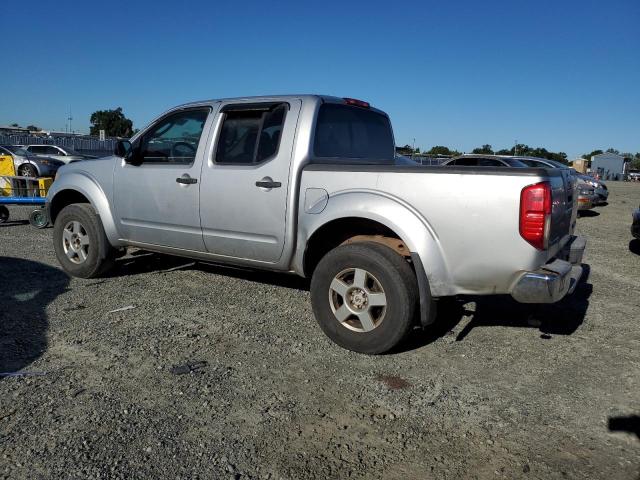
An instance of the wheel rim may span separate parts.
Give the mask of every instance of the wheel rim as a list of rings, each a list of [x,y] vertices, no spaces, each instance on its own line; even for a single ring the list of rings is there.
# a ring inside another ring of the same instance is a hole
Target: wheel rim
[[[335,276],[329,287],[329,300],[334,316],[344,327],[356,332],[368,332],[380,326],[384,319],[387,308],[386,296],[381,284],[375,276],[363,268],[350,268],[342,271]]]
[[[63,249],[68,259],[75,264],[81,264],[85,262],[89,253],[90,241],[88,233],[81,223],[77,221],[70,221],[65,226],[62,233],[62,243]]]
[[[27,177],[35,177],[35,176],[32,169],[30,168],[26,167],[22,169],[22,176]]]

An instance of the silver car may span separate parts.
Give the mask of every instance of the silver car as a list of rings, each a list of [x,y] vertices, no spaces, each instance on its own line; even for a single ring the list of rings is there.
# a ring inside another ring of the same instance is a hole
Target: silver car
[[[594,194],[592,200],[593,205],[601,205],[606,203],[609,193],[608,189],[605,183],[588,175],[580,173],[568,166],[559,162],[547,159],[523,157],[519,159],[524,163],[531,167],[554,168],[570,168],[572,172],[578,179],[579,184],[583,186],[587,185],[593,188]]]
[[[33,177],[51,177],[55,176],[58,169],[65,164],[62,161],[47,157],[38,157],[30,153],[20,146],[12,145],[4,145],[0,147],[0,155],[10,155],[13,159],[15,168],[18,176]]]
[[[31,154],[39,156],[44,156],[58,160],[59,160],[66,164],[76,161],[97,158],[94,156],[82,154],[72,149],[72,148],[55,145],[29,145],[24,148]]]

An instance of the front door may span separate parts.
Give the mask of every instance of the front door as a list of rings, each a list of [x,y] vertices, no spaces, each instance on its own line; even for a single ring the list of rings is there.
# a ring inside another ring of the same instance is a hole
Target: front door
[[[198,251],[205,251],[200,225],[199,206],[200,172],[212,116],[211,106],[177,110],[163,117],[150,127],[132,146],[132,157],[128,164],[123,160],[116,167],[114,174],[114,202],[118,228],[124,239],[131,241]]]
[[[223,256],[272,263],[280,259],[284,247],[285,227],[290,169],[297,121],[301,105],[299,99],[285,102],[242,104],[228,104],[221,107],[221,114],[216,127],[217,139],[210,157],[203,165],[202,176],[200,214],[205,245],[209,252]]]

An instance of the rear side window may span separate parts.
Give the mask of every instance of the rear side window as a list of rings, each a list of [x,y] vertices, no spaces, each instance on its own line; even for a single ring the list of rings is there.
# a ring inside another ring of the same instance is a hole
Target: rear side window
[[[215,163],[227,164],[248,165],[261,163],[275,156],[278,151],[283,126],[288,105],[280,104],[269,108],[232,110],[226,111],[217,145],[215,159]]]
[[[455,161],[449,163],[448,165],[463,166],[478,166],[478,159],[474,158],[460,158],[458,159],[453,160]]]
[[[352,159],[356,163],[394,163],[394,144],[390,122],[386,116],[370,110],[358,107],[346,105],[325,103],[319,108],[314,140],[314,155],[320,159]]]
[[[464,157],[453,160],[455,161],[446,164],[449,166],[471,166],[494,167],[502,167],[506,165],[500,161],[496,159],[486,158]]]
[[[45,154],[49,152],[47,151],[48,147],[46,146],[29,146],[28,149],[31,152],[35,154]]]

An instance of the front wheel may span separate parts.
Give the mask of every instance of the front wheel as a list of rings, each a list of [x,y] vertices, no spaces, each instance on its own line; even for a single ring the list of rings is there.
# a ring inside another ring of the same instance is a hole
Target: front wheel
[[[313,274],[311,285],[311,299],[315,316],[324,333],[340,346],[356,352],[371,354],[380,354],[392,349],[402,341],[414,325],[414,316],[418,302],[418,289],[415,274],[406,260],[388,247],[377,243],[363,242],[338,247],[331,251],[320,261]]]
[[[65,271],[74,276],[84,278],[92,278],[100,275],[108,270],[114,263],[114,249],[109,243],[99,218],[90,204],[70,204],[61,211],[55,221],[53,234],[56,257]]]

